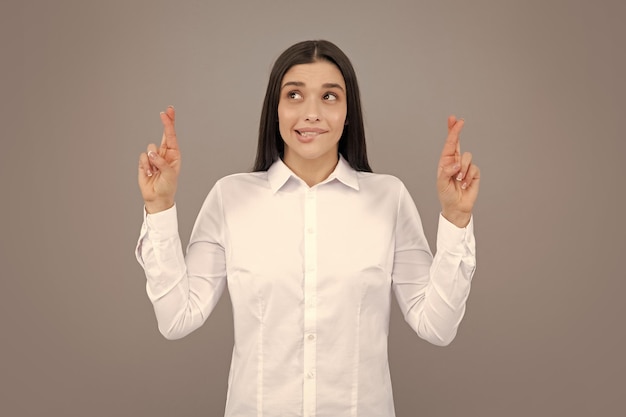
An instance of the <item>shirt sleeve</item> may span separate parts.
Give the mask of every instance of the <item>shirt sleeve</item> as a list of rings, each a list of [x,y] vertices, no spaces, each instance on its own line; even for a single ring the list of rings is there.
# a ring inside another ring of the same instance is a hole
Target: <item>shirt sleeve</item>
[[[200,211],[192,232],[186,256],[183,253],[179,236],[176,207],[154,214],[147,214],[144,208],[144,219],[136,249],[136,256],[146,275],[146,291],[154,308],[160,332],[168,339],[182,338],[202,325],[215,307],[225,288],[226,276],[225,254],[223,241],[224,237],[223,213],[219,189],[217,184],[208,195]]]
[[[464,314],[472,277],[476,267],[475,244],[473,229],[473,217],[465,228],[459,228],[440,215],[437,236],[437,250],[433,259],[426,239],[418,212],[406,188],[402,184],[400,192],[396,228],[396,235],[392,286],[404,318],[420,337],[436,345],[446,346],[453,340]]]

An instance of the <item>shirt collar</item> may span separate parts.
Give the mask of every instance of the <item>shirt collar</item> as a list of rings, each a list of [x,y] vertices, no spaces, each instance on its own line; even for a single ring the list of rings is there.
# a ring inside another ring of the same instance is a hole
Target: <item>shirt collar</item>
[[[280,158],[272,164],[268,170],[268,179],[272,192],[275,193],[285,185],[290,178],[298,179],[297,176]],[[357,173],[344,158],[340,153],[338,164],[328,178],[321,183],[326,183],[336,179],[345,185],[358,191],[359,187]]]

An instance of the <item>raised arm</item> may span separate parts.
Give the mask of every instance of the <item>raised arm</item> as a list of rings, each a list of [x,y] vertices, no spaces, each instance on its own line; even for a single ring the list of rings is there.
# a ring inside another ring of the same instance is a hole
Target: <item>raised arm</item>
[[[472,277],[476,267],[475,244],[471,219],[473,206],[478,193],[479,177],[478,167],[472,163],[471,153],[460,153],[459,136],[464,122],[452,116],[448,120],[448,135],[439,161],[437,184],[442,211],[437,234],[437,249],[434,260],[430,253],[415,204],[403,186],[401,194],[396,235],[393,277],[393,287],[400,307],[406,320],[419,336],[436,345],[445,346],[454,339],[464,314]]]
[[[178,177],[180,170],[180,153],[174,127],[175,115],[174,108],[170,106],[160,115],[164,130],[160,148],[150,143],[146,152],[141,154],[139,160],[138,179],[145,206],[144,221],[136,249],[136,258],[145,271],[147,282],[146,291],[154,307],[159,329],[166,338],[173,339],[183,337],[201,326],[214,308],[225,287],[225,259],[221,236],[222,212],[218,191],[215,187],[207,198],[197,219],[186,256],[183,252],[179,235],[176,209],[174,202]]]

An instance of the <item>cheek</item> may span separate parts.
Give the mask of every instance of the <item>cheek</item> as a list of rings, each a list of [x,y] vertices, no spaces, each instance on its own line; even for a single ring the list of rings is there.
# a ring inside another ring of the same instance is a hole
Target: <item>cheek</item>
[[[290,131],[293,124],[293,112],[286,106],[282,106],[279,102],[278,111],[278,117],[279,131],[283,137]]]
[[[335,128],[339,128],[343,129],[343,127],[345,123],[347,115],[347,110],[344,106],[344,108],[334,110],[327,115],[327,120],[332,123],[332,124]]]

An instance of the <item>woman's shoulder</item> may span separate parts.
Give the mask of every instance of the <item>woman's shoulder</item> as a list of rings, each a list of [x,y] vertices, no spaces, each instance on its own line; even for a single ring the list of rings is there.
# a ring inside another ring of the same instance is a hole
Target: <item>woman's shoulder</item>
[[[358,172],[358,179],[359,189],[363,196],[368,196],[378,201],[388,201],[399,202],[407,191],[406,187],[402,180],[395,175],[383,173]]]
[[[242,203],[263,194],[268,187],[267,182],[267,172],[243,172],[241,173],[235,173],[224,176],[217,180],[210,189],[207,195],[205,204],[218,200],[220,205],[236,202]]]
[[[217,181],[215,185],[222,188],[239,187],[248,185],[251,186],[257,186],[267,182],[267,171],[260,171],[258,172],[245,172],[235,173],[224,176]]]
[[[365,186],[377,186],[389,187],[394,188],[403,187],[404,185],[401,179],[391,174],[381,173],[363,172],[359,171],[357,174],[359,181],[359,183]]]

